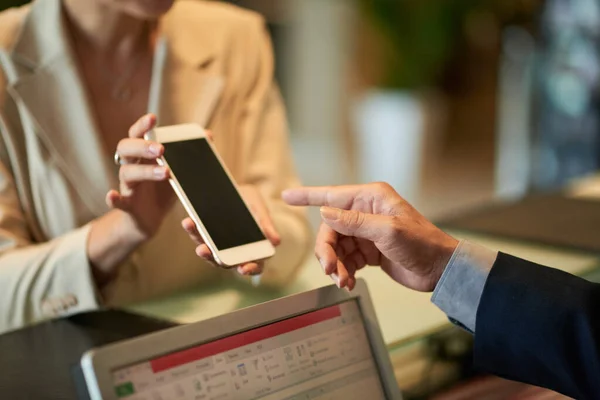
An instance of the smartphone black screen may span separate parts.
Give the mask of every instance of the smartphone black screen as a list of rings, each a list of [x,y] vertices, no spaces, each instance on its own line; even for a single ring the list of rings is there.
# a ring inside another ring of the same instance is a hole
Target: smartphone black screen
[[[206,139],[193,139],[184,141],[163,143],[165,149],[164,156],[168,164],[217,248],[222,250],[260,241],[267,239],[264,235],[248,210]]]

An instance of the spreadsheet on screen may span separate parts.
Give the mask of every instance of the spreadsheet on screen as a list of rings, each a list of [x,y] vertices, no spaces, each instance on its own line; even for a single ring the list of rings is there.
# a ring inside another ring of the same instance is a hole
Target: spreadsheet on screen
[[[236,334],[139,363],[114,370],[112,376],[116,393],[119,398],[141,400],[194,399],[201,400],[268,399],[283,399],[304,400],[322,398],[368,399],[376,400],[385,398],[376,363],[372,353],[360,308],[356,300],[345,302]]]

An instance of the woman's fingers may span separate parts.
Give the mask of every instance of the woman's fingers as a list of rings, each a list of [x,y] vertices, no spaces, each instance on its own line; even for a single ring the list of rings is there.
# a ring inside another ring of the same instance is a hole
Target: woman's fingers
[[[274,246],[278,246],[281,242],[281,238],[268,212],[264,213],[259,219],[259,223],[265,235],[270,242]]]
[[[125,189],[127,188],[132,189],[137,183],[148,181],[166,181],[169,177],[169,172],[168,168],[154,164],[155,165],[139,164],[125,164],[120,167],[119,173],[119,177],[122,188],[122,194],[127,196],[128,194]]]
[[[206,244],[201,244],[196,247],[196,255],[212,263],[215,263],[215,261],[211,251]]]
[[[262,262],[260,263],[248,263],[237,267],[237,272],[241,275],[247,276],[250,275],[250,276],[259,275],[262,273],[264,268],[264,264]]]
[[[252,262],[241,265],[236,268],[238,273],[241,275],[248,276],[258,275],[262,273],[264,268],[263,263]],[[215,262],[214,258],[211,251],[206,244],[201,244],[196,247],[196,254],[200,257],[214,264]]]
[[[130,127],[129,132],[129,138],[143,138],[145,134],[155,127],[156,123],[156,116],[153,114],[146,114],[140,118]]]
[[[164,154],[164,146],[159,143],[138,138],[126,138],[119,141],[116,150],[122,160],[126,163],[134,163],[140,160],[154,161]]]
[[[212,263],[215,263],[214,257],[210,249],[205,243],[197,229],[196,225],[191,218],[185,218],[182,222],[183,229],[187,232],[190,237],[197,245],[195,251],[198,256]],[[261,262],[252,262],[237,266],[237,272],[241,275],[257,275],[262,273],[265,265]]]
[[[208,246],[206,245],[195,224],[192,219],[188,217],[182,221],[182,226],[193,242],[197,244],[195,251],[198,256],[212,263],[215,263],[215,261],[212,253]]]
[[[240,191],[254,216],[258,222],[262,230],[267,238],[274,246],[278,246],[281,242],[281,238],[270,215],[269,209],[258,191],[255,187],[247,185],[248,186],[241,186]]]
[[[119,192],[115,190],[110,190],[107,194],[105,200],[108,207],[112,209],[123,209],[125,208],[125,204]]]
[[[151,141],[144,140],[144,135],[156,126],[156,117],[152,114],[147,114],[136,121],[130,128],[128,134],[128,138],[123,139],[118,143],[116,151],[122,163],[137,163],[142,160],[150,161],[154,161],[164,153],[164,149],[161,144]]]
[[[115,161],[124,164],[138,163],[141,161],[149,162],[154,161],[164,153],[164,148],[160,143],[144,140],[144,135],[149,132],[156,126],[156,117],[152,114],[147,114],[139,119],[130,127],[128,138],[120,140],[116,150]]]
[[[182,226],[186,232],[194,242],[198,245],[204,245],[204,241],[199,232],[197,229],[196,225],[192,219],[188,217],[189,218],[185,218],[182,222]],[[209,248],[205,245],[207,250]]]

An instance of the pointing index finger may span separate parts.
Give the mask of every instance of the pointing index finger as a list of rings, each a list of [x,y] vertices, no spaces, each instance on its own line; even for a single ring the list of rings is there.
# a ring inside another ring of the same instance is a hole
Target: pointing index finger
[[[347,209],[351,207],[355,198],[360,194],[362,188],[357,185],[350,185],[348,186],[334,186],[312,187],[302,187],[286,190],[281,194],[284,201],[290,205],[301,206],[326,206],[343,209]]]

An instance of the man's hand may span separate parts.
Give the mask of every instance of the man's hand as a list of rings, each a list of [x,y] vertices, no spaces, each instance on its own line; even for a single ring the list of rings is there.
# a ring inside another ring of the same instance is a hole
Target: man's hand
[[[338,286],[353,289],[356,281],[355,272],[368,265],[379,266],[394,280],[409,288],[420,291],[433,291],[459,242],[440,230],[419,213],[387,184],[383,183],[372,184],[334,187],[307,187],[287,190],[283,194],[284,199],[289,205],[304,206],[320,206],[323,222],[318,232],[315,253],[325,272],[332,277]]]

